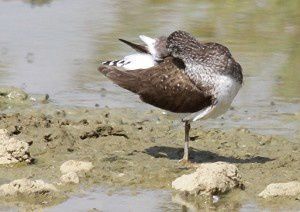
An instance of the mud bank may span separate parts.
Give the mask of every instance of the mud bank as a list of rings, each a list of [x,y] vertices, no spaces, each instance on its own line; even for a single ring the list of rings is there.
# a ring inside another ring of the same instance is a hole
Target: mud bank
[[[171,189],[171,182],[181,175],[191,173],[196,169],[177,162],[182,157],[184,132],[181,123],[165,115],[159,110],[153,110],[144,112],[131,109],[106,109],[68,108],[58,108],[49,104],[34,108],[30,107],[26,109],[0,112],[0,129],[6,129],[10,136],[30,143],[30,156],[35,159],[32,164],[22,163],[15,165],[0,165],[0,184],[7,183],[20,178],[41,179],[47,182],[58,182],[61,176],[60,167],[65,161],[71,160],[90,161],[94,167],[80,179],[80,185],[84,188],[89,188],[96,185],[100,186],[157,189]],[[191,130],[191,154],[192,162],[198,163],[222,161],[232,163],[238,167],[246,190],[236,190],[221,198],[218,204],[229,202],[233,204],[242,204],[250,200],[267,207],[293,207],[300,208],[300,203],[297,197],[280,198],[275,201],[271,199],[262,199],[257,196],[265,187],[271,183],[299,180],[300,143],[296,141],[291,141],[284,138],[272,136],[264,136],[253,133],[246,129],[233,129],[229,131],[222,131],[217,129],[207,130],[198,127]],[[34,203],[43,207],[55,204],[66,199],[66,195],[70,195],[78,189],[78,184],[64,184],[57,189],[65,195],[54,200],[36,199]],[[26,201],[21,197],[13,202]]]

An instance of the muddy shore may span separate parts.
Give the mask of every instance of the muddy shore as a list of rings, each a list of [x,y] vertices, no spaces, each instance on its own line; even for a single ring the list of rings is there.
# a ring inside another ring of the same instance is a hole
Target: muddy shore
[[[9,135],[30,143],[30,155],[34,160],[29,164],[25,162],[17,164],[0,166],[0,184],[7,183],[13,180],[22,178],[41,179],[47,182],[57,182],[61,176],[60,167],[66,160],[79,160],[92,162],[95,167],[80,180],[80,185],[68,185],[58,186],[60,193],[55,196],[50,195],[41,197],[35,196],[32,200],[21,196],[9,201],[15,204],[37,205],[44,207],[61,202],[80,189],[98,186],[104,186],[114,189],[124,188],[171,189],[171,182],[183,174],[191,173],[195,168],[177,162],[182,157],[184,132],[181,123],[159,110],[140,111],[132,109],[64,108],[49,104],[34,106],[26,104],[26,107],[18,108],[18,107],[0,112],[0,129],[6,129]],[[242,128],[225,131],[216,129],[206,130],[199,127],[191,129],[191,157],[194,164],[198,163],[222,161],[235,164],[239,168],[246,190],[236,190],[225,195],[217,205],[239,205],[252,200],[263,207],[274,208],[280,207],[287,208],[300,208],[299,197],[280,198],[265,200],[257,196],[269,183],[299,180],[300,170],[299,162],[300,158],[300,143],[279,136],[259,135]],[[6,200],[1,200],[0,204],[4,204]]]

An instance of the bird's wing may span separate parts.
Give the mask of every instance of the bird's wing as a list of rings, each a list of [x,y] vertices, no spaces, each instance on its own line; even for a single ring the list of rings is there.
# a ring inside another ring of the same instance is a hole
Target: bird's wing
[[[129,72],[123,71],[115,67],[107,66],[104,65],[100,66],[98,70],[110,79],[116,84],[130,91],[139,95],[142,101],[165,110],[180,113],[192,113],[200,110],[212,104],[213,102],[213,97],[193,84],[193,82],[186,76],[182,70],[184,69],[184,65],[181,60],[173,57],[167,57],[163,62],[156,66],[146,69],[133,70]]]
[[[150,52],[149,52],[147,47],[142,45],[133,43],[129,41],[123,39],[119,39],[120,41],[128,45],[132,48],[138,52],[150,54]]]

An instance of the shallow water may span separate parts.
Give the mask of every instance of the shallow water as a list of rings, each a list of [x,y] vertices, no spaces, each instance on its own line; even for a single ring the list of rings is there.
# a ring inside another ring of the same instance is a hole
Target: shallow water
[[[59,205],[50,208],[45,210],[46,211],[86,211],[151,211],[180,211],[180,205],[173,203],[170,192],[162,190],[146,191],[135,191],[134,193],[128,190],[124,190],[116,193],[111,194],[103,189],[94,189],[94,190],[83,193],[81,195],[77,195],[71,198]]]
[[[170,191],[160,190],[135,191],[135,194],[134,194],[128,190],[124,190],[120,192],[111,194],[103,189],[94,189],[94,190],[83,193],[81,195],[77,195],[71,198],[59,205],[50,208],[45,210],[50,212],[53,211],[125,211],[192,211],[215,209],[218,209],[212,205],[207,204],[203,204],[203,208],[197,208],[197,206],[190,204],[183,204],[184,201],[179,199],[172,195]],[[226,209],[233,210],[239,210],[244,212],[256,210],[260,210],[254,205],[252,204],[248,204],[244,206],[231,208]]]
[[[137,191],[123,190],[116,192],[110,192],[108,189],[98,188],[97,189],[89,190],[73,196],[64,202],[55,206],[42,209],[46,212],[67,211],[77,212],[86,211],[121,211],[125,212],[136,211],[175,211],[204,211],[216,211],[219,209],[225,211],[234,211],[247,212],[265,210],[269,210],[266,208],[261,208],[250,202],[244,205],[233,205],[222,207],[218,207],[216,203],[209,204],[205,203],[201,206],[186,202],[172,194],[171,191],[161,190],[141,190]],[[11,206],[0,207],[0,211],[9,211],[13,212],[19,210],[15,207]]]
[[[300,43],[299,39],[300,29],[300,4],[297,0],[285,2],[275,1],[231,1],[225,5],[218,1],[191,1],[184,3],[177,1],[168,2],[162,1],[131,1],[127,3],[119,1],[65,0],[55,1],[9,1],[1,0],[0,5],[0,85],[12,85],[20,87],[31,93],[40,94],[48,93],[55,103],[63,105],[94,106],[97,102],[100,106],[149,108],[150,107],[140,102],[136,96],[113,85],[97,72],[97,68],[101,60],[115,58],[128,54],[131,50],[118,42],[117,38],[123,38],[136,41],[139,34],[145,34],[154,37],[158,35],[167,34],[177,29],[187,30],[202,40],[219,42],[229,47],[235,57],[241,64],[244,70],[245,83],[233,105],[235,109],[224,115],[225,120],[218,119],[209,122],[209,126],[227,128],[244,126],[263,133],[280,134],[299,139],[300,87],[299,67],[300,55]]]
[[[66,201],[53,207],[44,210],[49,212],[62,211],[121,211],[125,212],[134,211],[171,211],[179,211],[183,212],[187,211],[191,212],[200,211],[238,211],[242,212],[265,211],[273,210],[271,208],[261,207],[250,201],[244,205],[234,203],[224,204],[217,204],[223,197],[214,197],[216,201],[212,203],[194,204],[190,202],[187,202],[178,196],[174,195],[171,191],[161,190],[143,190],[131,192],[130,190],[123,190],[116,193],[111,193],[107,190],[103,189],[94,189],[72,197]],[[293,209],[284,208],[281,210],[293,211]]]

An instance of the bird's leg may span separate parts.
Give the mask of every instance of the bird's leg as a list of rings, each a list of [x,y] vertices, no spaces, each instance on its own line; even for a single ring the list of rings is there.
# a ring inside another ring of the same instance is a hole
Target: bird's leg
[[[182,161],[188,161],[189,159],[189,142],[190,138],[189,135],[190,127],[191,129],[190,123],[189,121],[185,121],[185,140],[184,149],[184,153]]]

